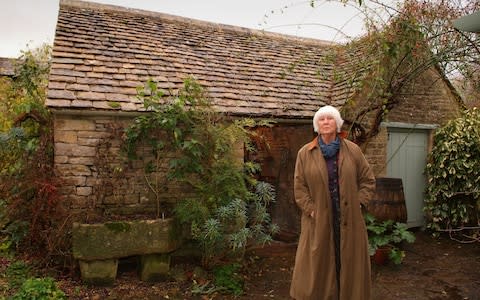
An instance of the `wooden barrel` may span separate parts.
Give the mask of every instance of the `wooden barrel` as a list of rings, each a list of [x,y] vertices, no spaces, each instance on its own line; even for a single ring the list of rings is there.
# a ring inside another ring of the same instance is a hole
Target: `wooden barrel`
[[[392,178],[382,177],[380,178],[376,178],[376,192],[374,198],[369,203],[368,208],[368,212],[373,215],[379,220],[394,220],[394,221],[406,223],[407,219],[407,213],[402,181],[402,178]]]

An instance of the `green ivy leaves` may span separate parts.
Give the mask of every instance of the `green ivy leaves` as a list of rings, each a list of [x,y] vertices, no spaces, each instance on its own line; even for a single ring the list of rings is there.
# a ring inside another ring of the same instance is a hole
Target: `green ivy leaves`
[[[464,112],[462,116],[447,123],[444,127],[437,131],[434,137],[434,145],[426,169],[426,174],[428,178],[428,185],[426,191],[425,211],[429,219],[428,227],[434,230],[461,228],[467,226],[478,226],[480,212],[480,111],[474,108]]]

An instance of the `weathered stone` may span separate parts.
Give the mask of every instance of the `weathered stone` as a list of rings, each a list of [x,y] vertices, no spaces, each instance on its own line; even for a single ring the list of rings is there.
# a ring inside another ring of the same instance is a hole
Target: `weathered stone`
[[[106,100],[110,101],[123,102],[129,102],[132,98],[132,96],[125,95],[123,94],[114,93],[110,93],[106,95]]]
[[[87,208],[88,201],[88,197],[86,196],[73,195],[69,195],[68,198],[69,202],[70,200],[71,208],[74,208],[83,209]]]
[[[133,103],[121,103],[121,109],[124,111],[135,111],[137,110],[137,106]]]
[[[102,73],[115,73],[119,70],[118,69],[114,68],[111,68],[104,66],[93,67],[93,72]]]
[[[58,188],[58,192],[62,194],[66,194],[70,195],[75,193],[75,187],[73,186],[60,185]]]
[[[51,66],[51,68],[58,69],[73,69],[74,67],[73,65],[69,64],[56,63],[52,63]]]
[[[102,186],[101,185],[102,181],[99,179],[94,175],[93,175],[93,171],[92,174],[93,176],[87,177],[85,185],[88,186],[96,186],[96,190],[97,189]]]
[[[74,69],[78,71],[82,71],[86,72],[87,71],[91,71],[92,69],[92,67],[83,65],[76,65]]]
[[[57,170],[63,174],[63,175],[80,176],[87,176],[91,175],[91,171],[89,167],[83,165],[69,164],[63,164],[57,166]]]
[[[108,132],[96,131],[90,130],[87,130],[83,131],[78,131],[77,134],[79,138],[104,138],[109,136],[110,135]]]
[[[82,64],[83,62],[83,60],[81,59],[63,58],[59,57],[56,57],[52,59],[52,63],[67,64]]]
[[[88,196],[92,194],[92,187],[77,187],[76,190],[76,194],[80,196]]]
[[[73,92],[72,91],[58,90],[50,89],[48,92],[48,98],[55,99],[66,99],[71,100],[76,98]]]
[[[75,131],[59,131],[55,136],[55,142],[59,142],[71,144],[75,144],[77,141],[77,136]]]
[[[82,186],[84,186],[86,181],[86,177],[84,176],[62,176],[65,185]],[[58,166],[57,167],[58,169]]]
[[[157,219],[155,220],[150,220],[111,222],[100,224],[84,224],[74,223],[72,231],[73,239],[73,255],[75,259],[90,260],[96,260],[125,257],[136,255],[157,254],[173,252],[179,245],[179,238],[172,235],[173,219]]]
[[[122,202],[122,197],[115,195],[109,195],[104,197],[102,203],[105,204],[111,204],[120,205],[123,201]],[[107,190],[106,192],[108,192]]]
[[[69,100],[61,100],[55,99],[57,100],[53,100],[49,98],[48,98],[45,103],[47,106],[52,107],[68,107],[71,105],[71,101]]]
[[[67,163],[69,160],[68,156],[61,156],[59,155],[54,157],[54,161],[56,165]]]
[[[67,76],[53,75],[53,74],[49,76],[50,83],[51,82],[65,82],[67,83],[72,82],[76,82],[77,79],[74,77]]]
[[[91,157],[95,156],[96,152],[96,148],[94,147],[85,146],[81,146],[73,144],[59,143],[55,143],[55,151],[56,155],[62,155],[84,157]]]
[[[118,265],[118,259],[108,259],[104,260],[95,260],[91,261],[79,260],[79,264],[81,273],[82,280],[86,283],[96,285],[112,285],[114,282],[116,277]]]
[[[93,92],[89,91],[90,92],[79,92],[78,91],[77,96],[79,99],[90,100],[104,100],[105,98],[105,94],[97,92]]]
[[[72,102],[72,106],[86,108],[92,107],[92,101],[82,100],[73,100]]]
[[[91,79],[94,78],[103,78],[104,76],[105,75],[101,73],[97,73],[92,71],[93,72],[88,72],[87,75],[87,77]]]
[[[116,109],[112,106],[111,102],[107,101],[95,101],[93,102],[93,106],[94,108],[105,109]]]
[[[79,138],[78,140],[78,144],[84,146],[96,146],[101,140],[97,138]]]
[[[141,280],[151,282],[163,280],[168,275],[170,268],[170,254],[150,254],[148,255],[142,255],[140,258],[140,276]]]
[[[136,87],[129,87],[131,88],[125,87],[114,87],[113,92],[115,93],[129,95],[135,95],[137,94]]]
[[[92,92],[107,93],[107,94],[112,92],[112,86],[104,85],[92,85],[90,89]]]
[[[94,164],[94,157],[72,157],[70,158],[69,158],[68,162],[72,164],[78,164],[88,166],[90,166]]]
[[[93,121],[84,119],[60,119],[55,121],[55,131],[62,130],[72,131],[77,130],[95,130],[95,124]]]
[[[72,67],[68,69],[66,69],[52,68],[50,72],[51,72],[52,75],[66,76],[73,77],[84,77],[86,73],[82,72],[73,70],[73,67]]]
[[[66,83],[64,82],[50,82],[48,86],[49,89],[55,89],[60,90],[65,88],[66,87]]]

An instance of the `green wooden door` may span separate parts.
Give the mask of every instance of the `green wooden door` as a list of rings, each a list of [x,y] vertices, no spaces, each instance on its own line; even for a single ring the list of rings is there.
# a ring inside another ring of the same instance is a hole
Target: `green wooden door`
[[[427,156],[429,130],[424,129],[410,128],[388,127],[387,160],[387,177],[401,178],[403,183],[406,207],[407,209],[407,223],[409,227],[419,227],[424,225],[424,215],[423,211],[424,201],[424,193],[426,181],[424,174]]]

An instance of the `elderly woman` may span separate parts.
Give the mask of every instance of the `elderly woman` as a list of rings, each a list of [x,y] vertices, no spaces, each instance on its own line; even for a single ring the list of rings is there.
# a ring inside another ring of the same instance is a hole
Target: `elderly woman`
[[[343,122],[338,110],[331,106],[324,106],[315,113],[313,120],[313,126],[318,135],[313,141],[303,146],[299,151],[297,156],[294,183],[295,200],[302,212],[301,223],[301,232],[297,249],[290,294],[296,300],[320,300],[324,299],[359,300],[370,298],[370,262],[368,252],[368,238],[361,207],[366,205],[373,196],[375,188],[375,177],[360,148],[355,144],[339,135]]]

